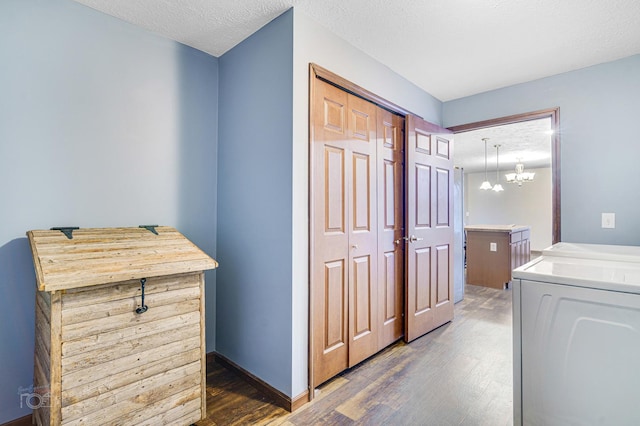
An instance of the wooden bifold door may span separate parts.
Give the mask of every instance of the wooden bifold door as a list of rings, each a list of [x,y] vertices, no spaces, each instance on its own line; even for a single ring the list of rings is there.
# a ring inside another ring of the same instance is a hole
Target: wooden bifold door
[[[413,116],[403,117],[319,79],[312,80],[310,167],[310,264],[311,354],[312,386],[317,385],[372,355],[402,337],[410,341],[453,318],[452,264],[452,217],[450,205],[452,181],[452,142],[450,133]]]

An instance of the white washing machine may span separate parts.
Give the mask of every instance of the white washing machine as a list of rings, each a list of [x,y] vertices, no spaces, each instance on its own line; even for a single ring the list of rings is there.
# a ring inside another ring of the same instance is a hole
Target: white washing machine
[[[544,251],[541,257],[513,271],[514,394],[514,423],[528,425],[640,425],[640,247],[559,243]]]

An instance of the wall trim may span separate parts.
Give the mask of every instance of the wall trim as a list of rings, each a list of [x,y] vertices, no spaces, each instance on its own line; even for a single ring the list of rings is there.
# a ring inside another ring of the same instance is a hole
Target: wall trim
[[[552,174],[552,243],[554,244],[561,241],[561,164],[560,157],[561,153],[560,144],[560,125],[559,121],[560,107],[545,109],[471,123],[453,126],[447,128],[455,133],[458,133],[503,125],[534,120],[544,118],[551,118],[551,125],[554,132],[551,138],[552,162],[551,166]]]
[[[268,396],[279,406],[290,412],[292,412],[309,402],[309,394],[308,390],[293,398],[288,396],[238,365],[224,356],[216,352],[211,352],[207,354],[207,365],[216,362],[228,369],[237,373],[248,383],[264,394]]]
[[[291,407],[290,412],[293,412],[297,410],[308,402],[310,402],[309,393],[308,389],[302,393],[295,397],[291,399]]]
[[[1,426],[32,426],[32,414],[19,418],[13,420],[2,424]]]

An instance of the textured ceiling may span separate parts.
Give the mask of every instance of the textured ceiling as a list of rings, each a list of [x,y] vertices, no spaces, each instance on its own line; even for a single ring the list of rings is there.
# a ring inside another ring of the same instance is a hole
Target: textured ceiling
[[[78,2],[146,29],[218,57],[233,47],[292,6],[292,0],[119,0],[75,0]]]
[[[496,149],[494,145],[499,144],[499,169],[503,171],[513,170],[517,162],[522,162],[526,169],[546,167],[551,167],[551,118],[541,119],[499,126],[455,134],[454,139],[454,162],[455,166],[464,168],[465,173],[484,172],[484,145],[483,138],[487,138],[488,166],[489,177],[496,169]]]
[[[216,56],[221,55],[274,18],[292,6],[313,18],[336,34],[400,74],[440,100],[445,101],[589,66],[640,53],[640,0],[265,0],[75,0],[91,7]]]

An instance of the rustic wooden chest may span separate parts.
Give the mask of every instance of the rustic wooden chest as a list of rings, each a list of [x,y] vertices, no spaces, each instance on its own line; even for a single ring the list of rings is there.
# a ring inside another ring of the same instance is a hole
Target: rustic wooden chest
[[[29,231],[27,235],[31,244],[38,289],[36,296],[36,329],[34,379],[34,423],[41,425],[190,425],[206,416],[206,370],[204,300],[204,270],[217,268],[217,263],[172,227],[122,228]]]

